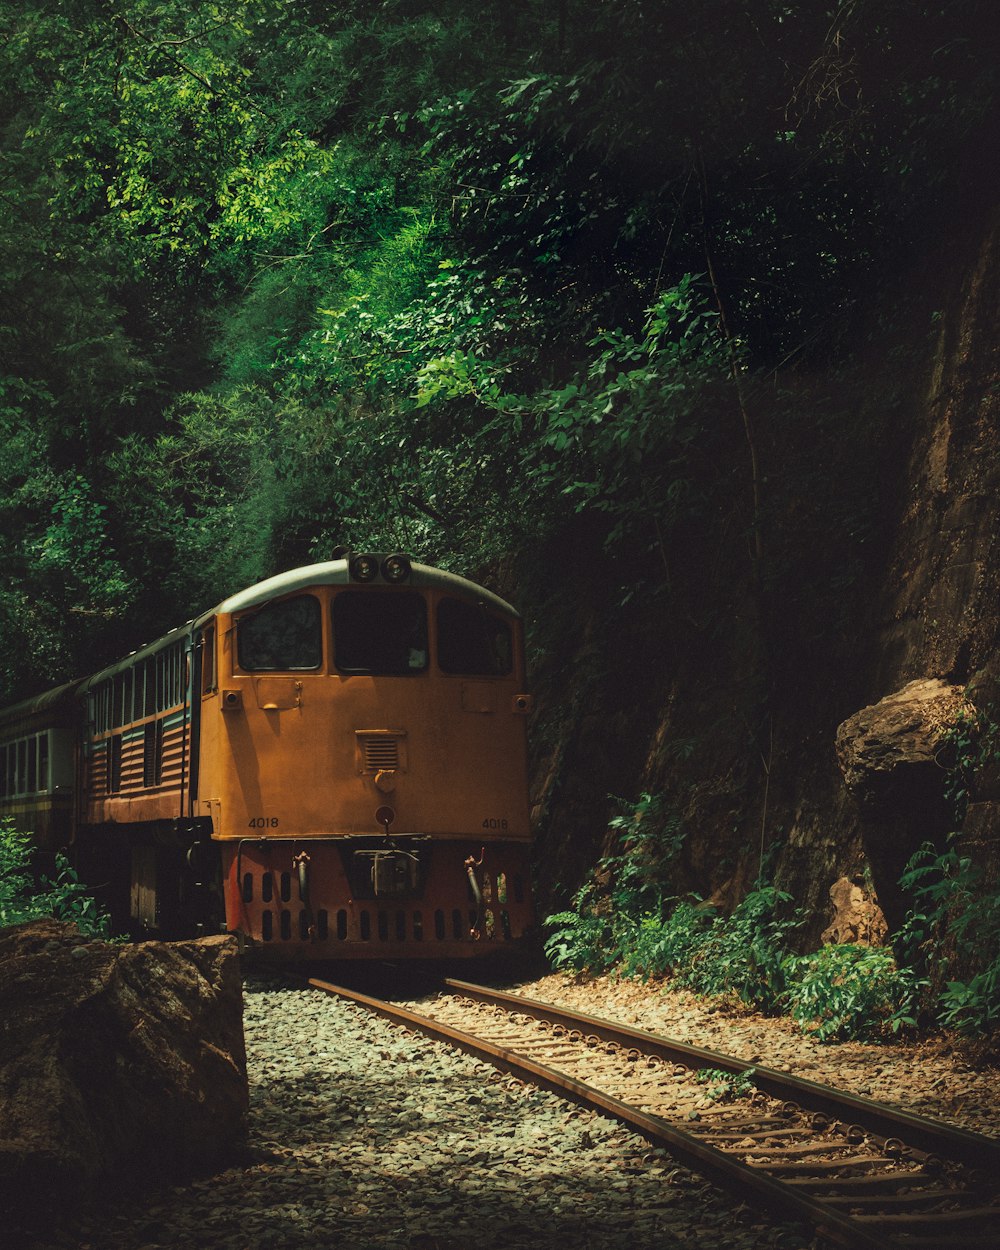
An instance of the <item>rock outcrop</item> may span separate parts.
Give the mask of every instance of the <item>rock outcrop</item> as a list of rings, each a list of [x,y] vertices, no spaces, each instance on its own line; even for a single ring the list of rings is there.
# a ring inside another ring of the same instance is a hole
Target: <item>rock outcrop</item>
[[[945,774],[940,759],[948,730],[953,728],[961,711],[968,706],[962,688],[933,678],[912,681],[901,689],[853,715],[839,726],[836,738],[837,757],[847,788],[863,808],[870,810],[894,804],[909,804],[915,792],[940,798]]]
[[[871,866],[880,904],[891,927],[896,929],[905,916],[906,901],[898,887],[899,878],[912,854],[926,841],[938,842],[948,831],[955,818],[946,794],[948,734],[968,706],[963,689],[934,678],[911,681],[899,691],[854,714],[840,725],[836,737],[837,756],[845,785],[858,804],[865,852]]]
[[[834,912],[833,920],[821,936],[822,943],[839,944],[851,943],[869,946],[879,946],[884,942],[887,932],[887,925],[881,909],[863,889],[848,878],[842,877],[831,886],[829,893]]]
[[[185,942],[121,946],[85,939],[73,926],[41,920],[0,931],[0,1212],[13,1214],[106,1185],[133,1185],[210,1167],[224,1157],[245,1134],[248,1099],[242,1021],[242,988],[236,944],[226,936]]]

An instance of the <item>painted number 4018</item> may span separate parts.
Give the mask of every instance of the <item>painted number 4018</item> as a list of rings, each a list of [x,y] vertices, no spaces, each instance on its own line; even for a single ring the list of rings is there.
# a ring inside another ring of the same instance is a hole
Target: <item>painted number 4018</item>
[[[279,818],[275,817],[260,816],[249,819],[248,827],[253,829],[276,828],[279,826]]]
[[[486,818],[482,823],[482,828],[488,830],[500,831],[507,830],[508,826],[508,820],[500,818]]]

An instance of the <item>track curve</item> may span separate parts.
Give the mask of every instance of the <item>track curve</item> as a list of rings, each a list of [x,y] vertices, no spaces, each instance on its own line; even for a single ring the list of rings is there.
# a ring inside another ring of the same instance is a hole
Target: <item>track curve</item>
[[[678,1160],[743,1197],[786,1218],[808,1221],[831,1243],[866,1250],[959,1250],[995,1250],[1000,1204],[997,1182],[1000,1142],[825,1086],[601,1019],[461,981],[446,981],[444,992],[422,1011],[317,979],[308,980],[312,987],[344,997],[397,1023],[443,1041],[570,1100],[597,1109],[671,1151]],[[753,1097],[714,1101],[696,1075],[700,1071],[722,1088],[754,1089]]]

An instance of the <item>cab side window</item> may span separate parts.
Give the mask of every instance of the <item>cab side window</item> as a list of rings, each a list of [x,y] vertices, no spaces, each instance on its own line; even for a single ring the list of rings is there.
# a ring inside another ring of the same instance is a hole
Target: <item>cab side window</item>
[[[443,673],[477,676],[504,676],[511,673],[513,664],[512,630],[509,622],[488,612],[485,605],[444,597],[439,603],[437,613],[438,639],[438,664]]]

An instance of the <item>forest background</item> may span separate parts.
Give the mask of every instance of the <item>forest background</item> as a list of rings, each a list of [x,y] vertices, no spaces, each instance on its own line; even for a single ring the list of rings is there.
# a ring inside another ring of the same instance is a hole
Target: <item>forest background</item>
[[[246,585],[285,568],[328,558],[335,548],[398,550],[495,585],[525,609],[539,701],[534,727],[535,797],[547,891],[565,898],[609,847],[610,791],[622,797],[634,846],[646,816],[643,872],[737,897],[770,861],[819,918],[833,877],[864,867],[857,826],[831,798],[835,725],[886,690],[870,633],[905,491],[915,391],[946,313],[940,274],[954,271],[956,240],[976,235],[994,208],[999,64],[994,0],[566,0],[319,2],[312,0],[9,0],[0,6],[0,696],[9,701],[98,668]],[[978,658],[967,651],[940,672],[965,681]]]

